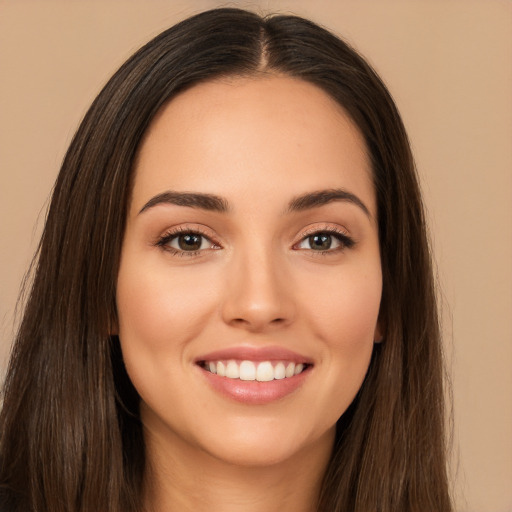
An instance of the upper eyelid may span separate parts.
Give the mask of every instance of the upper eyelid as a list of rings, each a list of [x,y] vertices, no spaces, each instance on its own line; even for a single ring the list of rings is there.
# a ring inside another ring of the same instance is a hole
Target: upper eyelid
[[[221,244],[220,239],[212,229],[204,225],[193,223],[188,224],[181,224],[167,228],[162,233],[157,236],[156,242],[157,244],[164,239],[170,239],[184,233],[192,233],[200,235],[212,242],[220,246]],[[327,233],[338,234],[347,238],[354,239],[347,228],[338,224],[323,222],[307,225],[297,233],[293,238],[293,245],[308,237],[317,233]]]
[[[194,224],[190,224],[188,225],[179,225],[168,228],[159,234],[154,241],[152,245],[161,246],[168,244],[172,240],[182,234],[191,233],[199,235],[203,237],[213,244],[217,246],[221,247],[218,237],[216,237],[212,231],[205,226]]]
[[[343,234],[347,236],[348,236],[348,232],[346,230],[332,227],[327,227],[323,228],[313,228],[303,232],[298,236],[305,237],[310,236],[310,235],[318,233],[336,233]]]
[[[324,223],[316,223],[311,225],[306,226],[304,229],[300,230],[296,237],[301,240],[302,239],[317,233],[327,232],[328,233],[336,233],[348,237],[352,237],[348,229],[338,224]]]
[[[179,225],[167,228],[163,232],[159,237],[159,238],[187,233],[193,233],[198,234],[210,239],[215,237],[214,231],[205,226],[197,224],[187,224],[183,225]]]
[[[351,235],[348,229],[338,224],[324,223],[312,224],[298,234],[296,240],[291,247],[295,247],[299,244],[304,242],[308,238],[316,234],[325,233],[337,238],[341,243],[344,248],[349,249],[353,247],[357,244],[357,240]],[[330,249],[325,251],[314,251],[317,255],[322,254],[332,254],[338,251],[340,249]]]

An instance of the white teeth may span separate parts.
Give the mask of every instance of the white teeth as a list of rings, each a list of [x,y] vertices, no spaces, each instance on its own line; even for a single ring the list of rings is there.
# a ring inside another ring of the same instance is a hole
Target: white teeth
[[[292,377],[299,374],[305,369],[306,365],[302,363],[284,362],[278,362],[274,367],[272,362],[268,361],[257,363],[247,360],[242,361],[239,363],[233,359],[226,361],[213,361],[205,362],[204,368],[214,374],[224,377],[246,381],[251,381],[268,382],[274,380],[279,380]]]
[[[240,375],[240,372],[239,367],[236,361],[231,360],[227,362],[226,373],[226,377],[234,379],[238,379]]]
[[[256,369],[255,364],[251,361],[243,361],[240,365],[240,378],[241,380],[252,381],[256,379]]]
[[[294,363],[290,363],[286,366],[285,373],[285,377],[287,377],[288,378],[293,376],[294,375],[295,365]]]
[[[274,371],[273,367],[271,363],[267,361],[268,362],[262,362],[258,365],[256,375],[256,380],[262,382],[266,382],[274,380]]]
[[[274,378],[278,380],[285,378],[285,367],[283,363],[280,362],[275,366],[274,371]]]

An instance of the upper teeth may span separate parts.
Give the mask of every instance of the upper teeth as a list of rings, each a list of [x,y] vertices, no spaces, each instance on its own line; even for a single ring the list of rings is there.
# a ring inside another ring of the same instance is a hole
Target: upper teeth
[[[204,363],[204,367],[211,372],[223,377],[248,381],[257,381],[264,382],[291,377],[297,375],[303,371],[305,365],[301,363],[285,362],[281,362],[273,363],[269,361],[265,361],[256,363],[249,360],[244,360],[240,362],[232,360],[226,361],[212,361]]]

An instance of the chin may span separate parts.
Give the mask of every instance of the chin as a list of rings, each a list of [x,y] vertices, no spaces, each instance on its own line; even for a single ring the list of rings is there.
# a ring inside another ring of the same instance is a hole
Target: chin
[[[321,452],[331,453],[335,435],[335,425],[328,429],[317,433],[295,428],[287,422],[257,421],[253,420],[244,425],[236,425],[232,428],[225,429],[223,434],[214,438],[203,439],[203,449],[216,459],[225,463],[242,467],[265,467],[291,463],[301,463],[309,451],[317,453],[319,448],[323,445]],[[295,419],[295,425],[300,424],[300,420]]]

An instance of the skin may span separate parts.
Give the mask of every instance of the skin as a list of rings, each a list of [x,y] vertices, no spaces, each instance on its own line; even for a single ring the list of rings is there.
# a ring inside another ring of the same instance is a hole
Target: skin
[[[316,86],[287,76],[235,78],[197,85],[173,99],[155,118],[140,148],[119,273],[117,295],[119,320],[118,331],[128,374],[139,393],[149,461],[147,499],[147,510],[270,511],[314,511],[320,483],[332,448],[335,424],[358,392],[366,373],[374,344],[379,338],[378,318],[382,284],[375,197],[369,161],[362,136],[340,106]],[[194,359],[210,351],[239,346],[280,346],[309,357],[314,363],[302,385],[290,395],[266,405],[250,405],[227,398],[210,387]],[[227,212],[163,203],[144,208],[152,198],[168,191],[216,194],[230,204]],[[356,195],[367,210],[351,201],[339,200],[298,211],[289,211],[289,202],[300,195],[339,188]],[[198,231],[205,236],[200,250],[192,254],[176,253],[177,237],[163,245],[159,240],[173,230]],[[346,247],[333,237],[330,250],[313,249],[308,235],[331,230],[349,237],[355,244]]]

